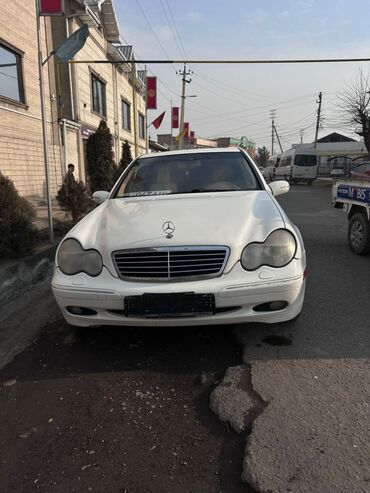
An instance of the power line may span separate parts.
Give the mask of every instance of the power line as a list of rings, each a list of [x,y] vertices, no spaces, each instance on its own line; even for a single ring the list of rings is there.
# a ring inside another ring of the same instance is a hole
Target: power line
[[[183,56],[182,50],[179,42],[176,35],[175,31],[174,31],[169,18],[166,10],[165,9],[163,2],[163,0],[160,0],[161,5],[163,12],[164,13],[168,24],[172,33],[172,35],[176,43],[179,50],[180,56]]]
[[[151,24],[144,11],[141,5],[139,0],[135,0],[140,10],[150,29],[152,31],[153,35],[162,51],[167,59],[165,63],[169,62],[169,57],[167,53],[157,35]],[[127,61],[127,63],[134,63],[134,61]],[[142,60],[142,63],[146,64],[146,62]]]
[[[177,28],[176,23],[173,16],[171,8],[167,0],[165,0],[170,14],[171,18],[177,34],[179,42],[181,46],[183,53],[183,54],[187,60],[188,57],[181,39],[179,32]]]
[[[201,60],[174,59],[170,60],[160,42],[144,12],[140,6],[142,12],[158,42],[162,48],[168,60],[158,59],[154,59],[142,60],[142,63],[147,64],[182,64],[186,63],[191,64],[297,64],[320,63],[347,63],[370,62],[370,58],[366,57],[362,58],[338,58],[316,59],[255,59],[257,60],[249,59],[226,59],[228,60],[223,59]],[[86,63],[117,64],[121,64],[121,61],[109,60],[71,60],[67,63],[73,64]],[[134,60],[128,60],[124,63],[138,63]],[[139,6],[139,0],[136,1]]]
[[[230,116],[234,117],[236,115],[247,112],[249,116],[262,113],[260,111],[265,109],[271,107],[272,103],[264,106],[249,107],[245,107],[239,111],[227,113],[220,113],[213,118],[223,118],[226,116]],[[291,105],[287,105],[275,104],[276,108],[280,110],[288,109],[293,107],[300,106],[307,103],[307,101],[296,103]],[[198,119],[194,120],[197,122],[208,120],[213,117],[205,117]],[[249,110],[259,110],[257,111],[251,111]],[[239,106],[240,108],[240,103]]]

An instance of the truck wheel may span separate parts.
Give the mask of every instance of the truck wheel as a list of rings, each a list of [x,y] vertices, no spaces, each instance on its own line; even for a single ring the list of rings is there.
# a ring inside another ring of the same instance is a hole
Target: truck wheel
[[[311,180],[307,180],[307,185],[310,186],[312,185],[313,181]]]
[[[353,252],[359,255],[364,255],[370,253],[370,223],[365,214],[361,213],[356,213],[350,220],[348,228],[348,241],[349,245]]]

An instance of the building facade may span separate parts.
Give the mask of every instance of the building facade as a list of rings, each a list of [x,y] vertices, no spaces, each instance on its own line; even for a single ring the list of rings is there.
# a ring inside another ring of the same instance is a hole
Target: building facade
[[[217,147],[217,141],[212,139],[202,138],[196,136],[191,144],[189,137],[188,140],[184,138],[182,142],[182,149],[213,148]],[[179,150],[179,142],[175,136],[170,134],[158,134],[157,139],[159,144],[166,147],[169,150]]]
[[[224,147],[240,147],[246,150],[251,157],[255,159],[256,153],[256,144],[246,137],[237,138],[229,137],[223,137],[215,139],[196,137],[191,145],[190,139],[183,139],[183,149],[211,148]],[[178,141],[175,136],[168,134],[158,134],[157,137],[159,144],[166,146],[170,150],[178,150]]]
[[[50,166],[51,192],[54,196],[62,182],[68,163],[72,162],[76,166],[75,177],[88,182],[86,170],[86,140],[97,128],[101,120],[105,120],[113,135],[112,146],[116,161],[120,160],[121,146],[126,139],[130,145],[133,157],[146,152],[146,127],[145,82],[143,74],[126,61],[134,55],[132,47],[122,45],[116,17],[112,0],[65,0],[65,16],[41,18],[42,51],[44,58],[68,37],[85,24],[89,26],[89,35],[85,45],[72,61],[86,63],[60,64],[53,55],[44,66],[45,96]],[[5,75],[0,75],[0,171],[11,178],[22,196],[44,196],[45,186],[37,55],[35,1],[23,2],[16,0],[12,4],[8,2],[0,7],[0,65],[6,65],[8,60],[15,60],[17,70],[0,69]],[[118,64],[97,64],[94,60],[122,62]]]
[[[228,137],[221,137],[216,139],[218,147],[240,147],[246,150],[250,156],[254,159],[256,156],[256,143],[251,140],[245,136],[240,138]]]
[[[45,183],[41,117],[41,108],[38,71],[38,57],[35,1],[14,0],[14,2],[3,2],[0,7],[0,149],[0,171],[11,178],[21,195],[44,195]],[[56,192],[63,171],[62,167],[55,83],[55,62],[52,58],[44,67],[46,117],[48,138],[50,164],[49,168],[52,193]],[[51,24],[49,19],[41,17],[41,45],[44,54],[51,50]]]

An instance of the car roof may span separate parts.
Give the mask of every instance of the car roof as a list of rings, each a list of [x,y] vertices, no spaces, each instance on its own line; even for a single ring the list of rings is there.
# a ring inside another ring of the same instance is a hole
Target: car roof
[[[206,153],[210,153],[229,152],[233,153],[237,152],[241,152],[241,149],[237,147],[230,147],[226,148],[215,148],[193,149],[180,150],[170,151],[166,151],[163,153],[150,153],[138,156],[142,159],[143,158],[150,158],[157,157],[163,155],[168,156],[175,155]]]

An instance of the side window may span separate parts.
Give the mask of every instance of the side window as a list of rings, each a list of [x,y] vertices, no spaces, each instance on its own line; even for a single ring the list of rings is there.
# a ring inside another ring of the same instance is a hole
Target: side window
[[[132,130],[131,129],[131,109],[130,105],[127,101],[122,99],[122,128],[128,131]]]
[[[144,139],[145,139],[145,116],[140,113],[138,114],[139,132],[139,138]]]
[[[106,117],[106,83],[99,78],[99,77],[92,73],[91,76],[92,103],[92,111],[102,116]]]
[[[0,43],[0,96],[7,98],[20,103],[25,103],[25,98],[23,82],[22,55]]]

